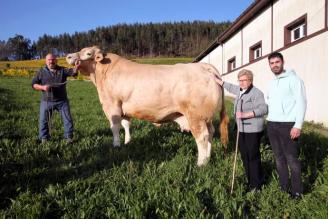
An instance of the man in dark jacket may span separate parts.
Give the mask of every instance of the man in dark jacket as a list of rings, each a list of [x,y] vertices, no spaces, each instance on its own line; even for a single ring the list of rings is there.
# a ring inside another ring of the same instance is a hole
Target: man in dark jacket
[[[40,105],[39,124],[39,138],[43,144],[45,142],[50,139],[49,127],[50,129],[50,121],[53,111],[56,110],[60,112],[61,117],[64,124],[64,137],[68,143],[72,143],[73,133],[73,123],[70,111],[69,102],[67,96],[66,88],[67,76],[76,76],[79,63],[74,63],[76,64],[74,68],[65,68],[57,65],[57,60],[56,56],[52,54],[48,54],[46,57],[46,66],[40,69],[37,73],[32,80],[32,87],[36,90],[42,91],[41,101]]]

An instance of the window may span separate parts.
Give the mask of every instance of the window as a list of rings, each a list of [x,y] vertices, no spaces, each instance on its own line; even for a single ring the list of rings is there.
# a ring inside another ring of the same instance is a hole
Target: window
[[[259,41],[259,42],[250,47],[249,52],[249,62],[250,62],[259,58],[262,56],[262,41]]]
[[[291,42],[293,42],[299,39],[304,37],[305,35],[305,25],[304,23],[291,30]]]
[[[302,16],[289,24],[285,26],[285,34],[284,38],[285,45],[287,45],[300,39],[306,36],[307,34],[307,16],[306,14]]]
[[[229,72],[235,69],[236,67],[236,61],[235,57],[232,57],[232,58],[228,60],[228,72]]]
[[[262,48],[261,47],[257,47],[259,48],[254,49],[253,53],[254,51],[254,59],[256,59],[260,57],[261,57],[262,52]]]

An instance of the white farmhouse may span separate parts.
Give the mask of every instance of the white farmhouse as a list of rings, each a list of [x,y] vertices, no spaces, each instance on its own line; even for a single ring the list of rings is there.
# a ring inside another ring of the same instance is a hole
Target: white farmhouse
[[[328,33],[328,0],[256,0],[237,18],[227,30],[223,33],[205,50],[194,60],[197,62],[203,62],[210,63],[217,67],[225,80],[237,84],[237,75],[240,70],[244,68],[251,70],[254,74],[254,85],[261,89],[266,95],[268,83],[273,77],[268,64],[267,56],[272,52],[277,51],[282,53],[285,58],[285,69],[294,69],[298,75],[305,81],[308,105],[306,115],[306,120],[318,122],[328,126]]]

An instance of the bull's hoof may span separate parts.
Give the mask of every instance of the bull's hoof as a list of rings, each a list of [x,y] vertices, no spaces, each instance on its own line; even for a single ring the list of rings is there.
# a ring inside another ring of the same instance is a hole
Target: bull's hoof
[[[209,160],[210,159],[202,159],[204,160],[199,161],[201,160],[198,160],[197,165],[198,167],[205,166],[206,166]]]
[[[122,145],[118,144],[113,144],[114,149],[116,147],[120,147]]]
[[[131,138],[126,138],[124,144],[128,144],[131,140]]]

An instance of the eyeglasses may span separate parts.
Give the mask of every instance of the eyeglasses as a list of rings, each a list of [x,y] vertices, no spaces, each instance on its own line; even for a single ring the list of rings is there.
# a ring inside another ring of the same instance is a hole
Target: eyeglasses
[[[248,79],[242,79],[244,80],[239,80],[237,81],[241,83],[242,82],[251,81]]]

